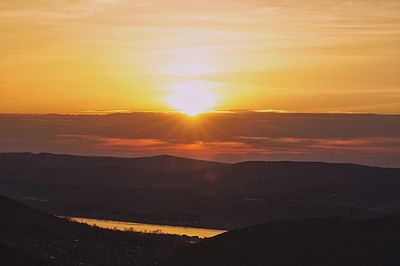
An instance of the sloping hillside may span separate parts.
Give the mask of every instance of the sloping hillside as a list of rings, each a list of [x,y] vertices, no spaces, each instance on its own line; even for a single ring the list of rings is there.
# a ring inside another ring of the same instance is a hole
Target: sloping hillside
[[[24,266],[28,265],[31,266],[53,266],[57,265],[53,262],[49,260],[44,259],[29,253],[25,251],[14,248],[11,247],[4,243],[0,242],[0,265],[15,266]]]
[[[198,244],[184,248],[169,258],[164,266],[241,266],[245,265],[260,266],[268,265],[281,266],[308,266],[312,265],[325,266],[365,266],[400,265],[400,218],[387,218],[374,220],[350,220],[328,219],[273,222],[232,231],[204,241]]]
[[[179,248],[187,244],[190,239],[184,237],[121,232],[99,229],[76,223],[34,210],[21,204],[0,196],[0,255],[0,264],[9,266],[20,265],[136,265],[154,265]]]

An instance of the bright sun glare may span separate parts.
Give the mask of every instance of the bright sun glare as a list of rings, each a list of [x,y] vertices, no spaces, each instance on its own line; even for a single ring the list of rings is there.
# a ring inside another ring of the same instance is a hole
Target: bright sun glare
[[[179,83],[174,85],[172,95],[169,96],[167,100],[171,107],[180,112],[186,114],[190,116],[195,116],[202,113],[209,111],[215,104],[215,95],[209,91],[205,85],[201,82],[191,81],[193,82],[185,82]]]

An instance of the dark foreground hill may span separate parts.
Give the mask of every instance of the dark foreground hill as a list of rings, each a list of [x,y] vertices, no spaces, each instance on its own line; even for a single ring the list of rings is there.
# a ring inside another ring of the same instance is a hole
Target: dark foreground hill
[[[163,266],[242,266],[246,265],[257,266],[271,265],[278,266],[309,266],[313,265],[324,266],[389,266],[400,265],[400,218],[387,218],[383,219],[357,220],[318,219],[295,221],[273,222],[232,231],[226,233],[204,241],[195,245],[184,248],[171,257]]]
[[[294,219],[308,217],[361,217],[384,216],[400,212],[400,169],[381,168],[349,164],[340,164],[304,162],[247,162],[230,164],[202,161],[166,156],[139,158],[85,157],[80,156],[45,154],[15,153],[13,154],[0,154],[0,193],[29,204],[60,215],[100,218],[207,227],[236,228],[264,222],[268,220]]]
[[[55,266],[57,265],[53,262],[44,258],[41,258],[37,256],[31,254],[25,251],[10,247],[4,243],[0,242],[0,265],[13,266],[27,266],[25,265],[34,266]]]
[[[80,224],[39,212],[21,204],[0,196],[0,265],[9,266],[45,266],[66,265],[70,266],[81,265],[136,265],[140,266],[157,264],[177,249],[188,244],[189,238],[184,237],[112,231],[95,228]]]

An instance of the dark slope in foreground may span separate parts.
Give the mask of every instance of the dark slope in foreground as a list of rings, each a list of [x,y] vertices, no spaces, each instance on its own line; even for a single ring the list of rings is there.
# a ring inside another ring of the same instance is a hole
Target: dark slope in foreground
[[[385,216],[400,211],[400,169],[394,169],[345,164],[302,162],[248,162],[233,164],[226,164],[165,156],[137,158],[86,157],[78,156],[45,154],[0,154],[0,193],[61,215],[136,221],[206,227],[236,228],[272,220],[312,217],[340,216],[355,217]]]
[[[100,229],[72,222],[33,210],[21,204],[0,196],[0,265],[12,266],[17,265],[131,265],[153,265],[162,260],[173,251],[187,244],[188,239],[182,237],[134,233],[130,232],[120,232]]]
[[[10,247],[4,243],[0,242],[0,265],[11,266],[27,266],[25,265],[34,266],[56,266],[56,264],[55,263],[40,257],[32,255],[25,251]]]
[[[387,218],[386,219],[356,220],[339,220],[335,219],[317,220],[318,219],[295,221],[271,222],[263,225],[259,225],[232,231],[204,241],[198,244],[184,248],[170,258],[163,266],[241,266],[245,265],[258,266],[264,265],[285,266],[309,266],[313,265],[324,266],[388,266],[400,265],[400,218]]]

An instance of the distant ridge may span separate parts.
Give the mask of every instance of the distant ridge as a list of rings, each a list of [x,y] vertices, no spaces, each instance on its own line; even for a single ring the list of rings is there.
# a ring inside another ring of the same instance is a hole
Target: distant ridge
[[[79,159],[77,158],[95,159],[126,160],[180,160],[188,162],[205,162],[218,164],[223,165],[251,165],[274,164],[310,164],[333,165],[341,165],[369,167],[373,168],[392,169],[400,169],[400,168],[376,166],[342,162],[335,162],[313,161],[290,161],[284,160],[280,161],[256,160],[243,161],[232,163],[221,162],[209,160],[190,158],[166,154],[154,155],[155,156],[123,157],[113,156],[91,155],[85,155],[63,154],[43,152],[36,153],[30,152],[4,152],[0,153],[0,157],[8,156],[11,157],[32,157],[74,158]]]
[[[275,165],[279,164],[283,166],[284,165],[293,165],[291,164],[305,165],[310,164],[323,166],[332,165],[337,165],[353,167],[367,167],[371,168],[390,169],[400,169],[400,168],[376,166],[359,164],[342,162],[334,162],[314,161],[289,161],[283,160],[281,161],[245,161],[234,163],[232,164],[235,165],[255,165],[253,166],[260,165],[264,165],[266,164]]]
[[[63,154],[43,152],[36,153],[30,152],[4,152],[0,154],[0,156],[5,157],[9,156],[10,157],[20,157],[18,156],[25,157],[39,157],[70,158],[105,159],[109,159],[132,160],[143,160],[147,159],[156,160],[156,159],[163,160],[177,160],[179,159],[187,161],[209,162],[223,164],[228,164],[230,163],[225,163],[208,160],[189,158],[172,155],[165,154],[150,156],[128,157],[109,156],[93,155],[85,155]]]

